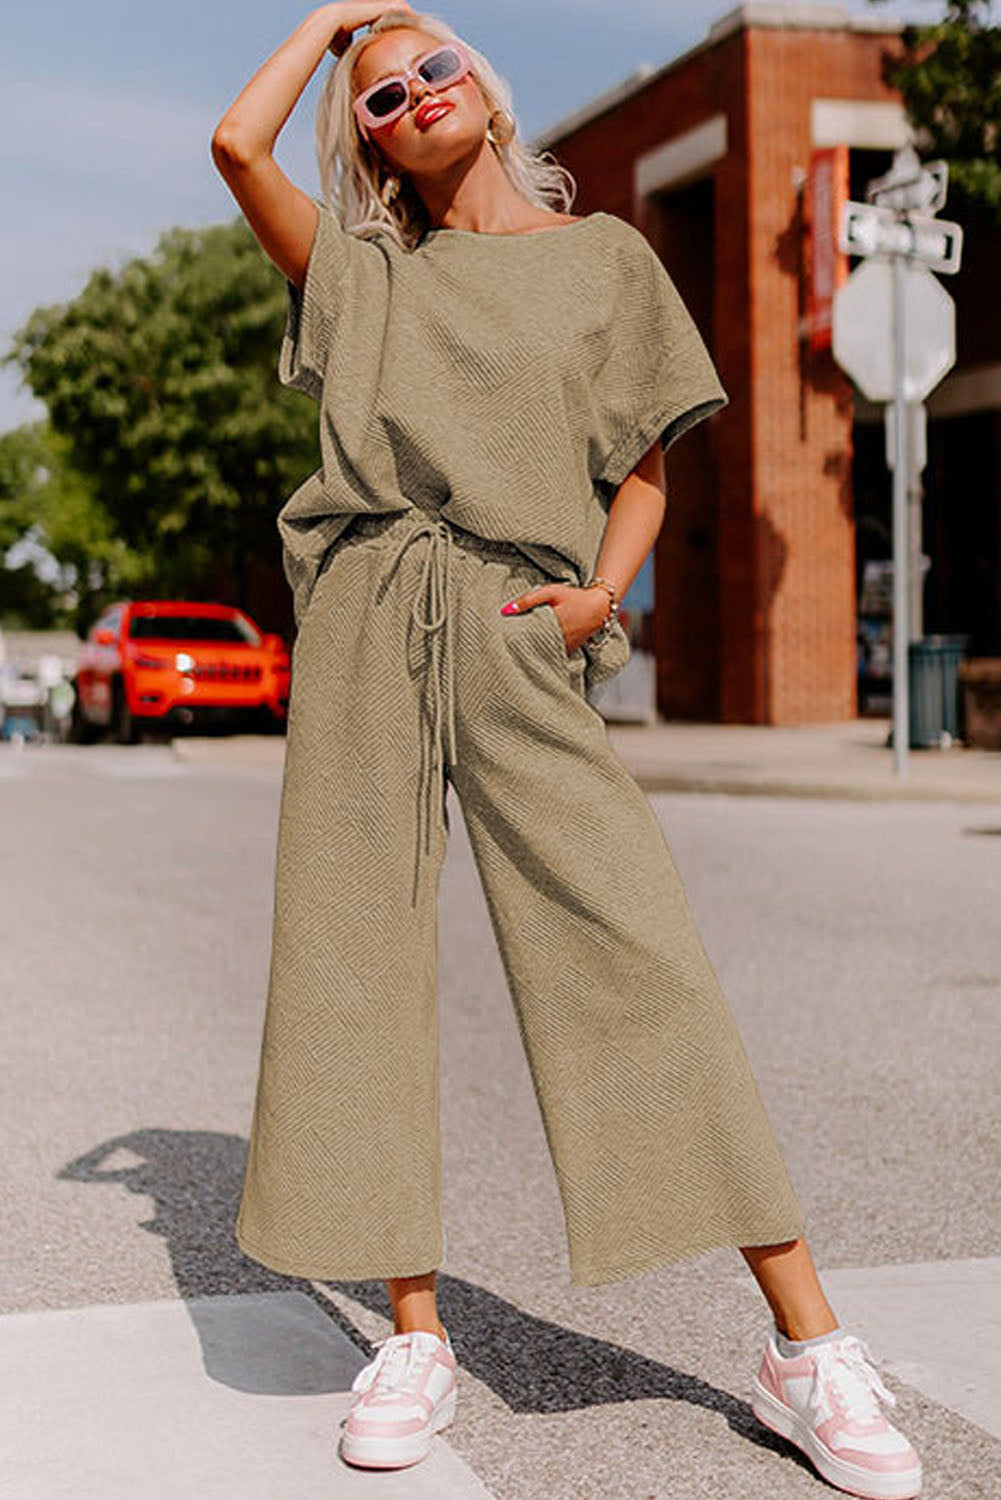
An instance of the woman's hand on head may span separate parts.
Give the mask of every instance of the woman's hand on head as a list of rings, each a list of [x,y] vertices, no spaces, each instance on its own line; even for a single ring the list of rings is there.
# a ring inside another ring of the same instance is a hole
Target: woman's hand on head
[[[290,180],[274,160],[273,149],[277,136],[313,74],[328,51],[346,48],[357,27],[370,24],[390,9],[413,10],[408,0],[353,0],[329,5],[312,10],[251,78],[215,128],[211,148],[214,162],[235,197],[257,239],[276,267],[300,290],[304,285],[318,222],[318,209],[312,198]]]
[[[336,57],[340,57],[350,44],[354,32],[363,26],[370,25],[384,13],[391,10],[414,11],[408,0],[344,0],[344,3],[336,3],[323,7],[324,13],[328,14],[335,29],[328,50]]]
[[[568,653],[580,646],[599,629],[609,613],[608,592],[600,585],[584,588],[566,584],[548,583],[511,597],[502,609],[503,614],[523,614],[541,606],[551,606],[563,632],[564,642]]]

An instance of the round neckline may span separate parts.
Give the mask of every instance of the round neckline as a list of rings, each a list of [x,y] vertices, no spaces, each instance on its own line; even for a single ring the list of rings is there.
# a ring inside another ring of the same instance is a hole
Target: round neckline
[[[518,240],[544,237],[577,229],[594,219],[602,216],[602,211],[595,211],[566,224],[562,224],[551,228],[522,231],[478,231],[442,225],[429,227],[424,233],[421,243],[436,235],[459,236],[466,238],[497,240],[503,239]]]

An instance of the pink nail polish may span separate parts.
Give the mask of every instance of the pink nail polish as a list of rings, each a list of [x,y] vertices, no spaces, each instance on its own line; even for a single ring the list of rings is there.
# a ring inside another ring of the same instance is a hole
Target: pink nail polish
[[[500,612],[505,615],[511,614],[517,612],[517,605],[513,602],[508,602],[502,607]]]

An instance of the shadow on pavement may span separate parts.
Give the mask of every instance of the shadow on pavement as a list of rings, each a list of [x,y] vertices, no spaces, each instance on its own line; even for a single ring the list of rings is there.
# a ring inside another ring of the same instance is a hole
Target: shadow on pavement
[[[749,1403],[691,1375],[604,1340],[594,1338],[530,1314],[488,1290],[442,1271],[437,1277],[439,1308],[463,1370],[486,1386],[516,1414],[553,1413],[607,1404],[663,1398],[718,1412],[736,1434],[758,1446],[782,1454],[813,1473],[801,1452],[757,1422]],[[219,1133],[146,1128],[115,1137],[68,1163],[58,1174],[59,1179],[90,1183],[117,1183],[130,1192],[152,1198],[156,1209],[139,1227],[165,1239],[179,1296],[186,1301],[203,1297],[295,1290],[310,1296],[366,1356],[372,1346],[337,1308],[306,1280],[273,1272],[242,1254],[232,1234],[241,1191],[247,1146],[241,1137]],[[329,1282],[357,1303],[391,1321],[391,1304],[382,1280]],[[242,1385],[238,1372],[214,1361],[205,1346],[206,1368],[224,1383]],[[317,1389],[306,1370],[301,1379],[286,1376],[282,1393],[297,1394]],[[131,1154],[132,1162],[113,1160]]]

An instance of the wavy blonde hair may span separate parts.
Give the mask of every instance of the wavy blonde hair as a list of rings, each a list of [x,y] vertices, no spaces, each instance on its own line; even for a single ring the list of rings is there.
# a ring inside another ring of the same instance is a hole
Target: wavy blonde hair
[[[534,206],[569,209],[577,189],[573,177],[548,151],[533,155],[520,140],[509,86],[493,69],[486,58],[442,20],[430,13],[395,10],[384,12],[369,28],[354,38],[341,56],[334,59],[325,79],[316,109],[315,140],[324,203],[339,216],[344,228],[359,235],[386,231],[405,249],[412,249],[430,223],[424,204],[406,174],[400,176],[398,192],[388,205],[381,194],[391,170],[376,148],[361,135],[353,111],[352,75],[359,53],[379,34],[403,27],[422,31],[442,42],[462,42],[473,61],[473,75],[490,115],[501,109],[508,114],[515,129],[506,144],[490,143],[513,187]]]

